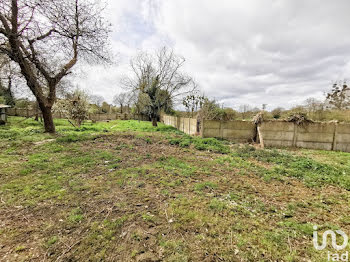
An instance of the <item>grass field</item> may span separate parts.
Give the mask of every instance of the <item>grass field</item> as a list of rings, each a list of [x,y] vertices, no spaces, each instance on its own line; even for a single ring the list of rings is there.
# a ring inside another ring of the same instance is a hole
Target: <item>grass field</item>
[[[335,252],[329,247],[322,251],[316,251],[312,244],[313,225],[317,225],[320,233],[329,229],[340,229],[350,233],[350,153],[305,150],[259,149],[213,139],[192,138],[164,125],[154,128],[147,122],[127,121],[114,121],[107,123],[86,123],[78,130],[63,120],[56,120],[57,135],[44,134],[41,125],[34,121],[21,118],[10,118],[8,126],[0,127],[0,261],[327,261],[327,251]]]

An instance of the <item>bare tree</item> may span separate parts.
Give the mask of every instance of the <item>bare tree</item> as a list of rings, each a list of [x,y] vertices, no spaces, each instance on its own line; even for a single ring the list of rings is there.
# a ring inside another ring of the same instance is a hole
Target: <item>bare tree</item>
[[[121,93],[114,96],[113,103],[116,105],[120,105],[120,113],[123,113],[123,106],[128,105],[130,102],[130,93],[124,92],[125,93]]]
[[[306,100],[305,101],[305,108],[307,111],[309,118],[313,119],[314,120],[323,120],[325,116],[325,110],[326,108],[325,103],[317,99],[311,97]]]
[[[0,53],[7,55],[11,60],[17,64],[29,88],[35,97],[42,112],[44,120],[45,132],[55,133],[52,112],[52,107],[56,100],[57,87],[62,79],[69,74],[80,58],[84,58],[90,62],[107,61],[106,45],[109,33],[109,27],[101,15],[104,7],[101,6],[100,1],[94,0],[28,0],[24,1],[14,0],[1,0],[0,5]]]
[[[138,101],[142,103],[143,111],[146,114],[152,119],[153,126],[157,126],[157,120],[161,111],[169,108],[175,100],[180,98],[194,91],[196,87],[191,77],[181,72],[181,69],[185,63],[185,59],[177,55],[171,50],[170,50],[165,47],[153,54],[145,53],[141,53],[131,61],[131,66],[133,74],[132,77],[128,77],[123,80],[123,83],[125,87],[130,89],[138,97]]]
[[[98,105],[96,106],[101,107],[103,102],[105,101],[104,97],[100,95],[90,95],[89,97],[89,101],[93,104]]]

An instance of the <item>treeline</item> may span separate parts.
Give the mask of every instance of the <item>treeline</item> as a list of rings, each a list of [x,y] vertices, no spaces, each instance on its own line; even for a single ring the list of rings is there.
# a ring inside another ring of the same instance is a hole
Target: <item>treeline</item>
[[[278,107],[270,111],[266,110],[266,104],[263,104],[261,108],[253,107],[247,104],[240,105],[237,110],[224,106],[214,99],[211,99],[202,95],[189,95],[183,99],[183,105],[186,109],[186,111],[178,111],[174,112],[174,115],[186,117],[198,117],[213,120],[223,120],[227,121],[232,120],[252,120],[259,113],[263,111],[264,119],[287,119],[294,115],[298,115],[314,121],[331,121],[350,122],[350,89],[345,81],[335,82],[330,91],[326,93],[323,100],[312,98],[305,100],[305,102],[290,109],[285,109],[281,107]]]

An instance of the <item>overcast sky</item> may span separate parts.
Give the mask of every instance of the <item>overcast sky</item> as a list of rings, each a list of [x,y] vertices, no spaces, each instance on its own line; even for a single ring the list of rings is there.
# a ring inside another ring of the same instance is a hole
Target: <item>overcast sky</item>
[[[287,108],[302,102],[309,97],[322,98],[325,91],[330,89],[333,81],[350,77],[350,0],[327,1],[315,0],[302,1],[286,0],[175,0],[109,0],[108,15],[113,25],[112,42],[113,51],[117,54],[117,64],[109,68],[95,67],[88,68],[79,80],[79,86],[97,94],[104,96],[107,101],[111,103],[113,95],[121,91],[119,82],[122,75],[128,73],[129,60],[140,50],[152,51],[163,46],[170,46],[179,54],[186,58],[185,71],[194,77],[201,89],[207,96],[215,98],[226,106],[237,108],[243,103],[261,107],[262,104],[268,104],[269,109],[279,106]]]

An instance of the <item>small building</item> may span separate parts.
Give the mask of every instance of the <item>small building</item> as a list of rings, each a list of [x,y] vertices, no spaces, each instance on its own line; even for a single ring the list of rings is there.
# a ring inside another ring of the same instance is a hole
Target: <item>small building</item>
[[[0,124],[1,122],[5,123],[7,120],[7,108],[10,108],[10,106],[6,105],[0,104]]]

